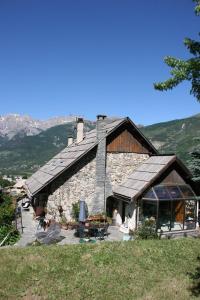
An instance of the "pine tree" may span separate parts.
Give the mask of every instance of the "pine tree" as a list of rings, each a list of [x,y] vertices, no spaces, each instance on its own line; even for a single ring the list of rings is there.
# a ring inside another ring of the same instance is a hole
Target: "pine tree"
[[[169,56],[164,57],[164,61],[168,66],[172,68],[170,74],[173,76],[167,80],[163,82],[154,83],[154,88],[161,91],[172,89],[180,83],[185,80],[190,81],[191,83],[191,88],[190,93],[194,95],[200,103],[200,42],[193,40],[189,38],[185,38],[184,44],[192,55],[191,59],[185,60],[179,59]],[[193,0],[196,4],[195,11],[196,15],[200,15],[200,0]]]
[[[192,179],[197,182],[199,182],[200,180],[200,151],[193,151],[195,152],[191,152],[190,155],[191,157],[189,161],[188,159],[188,164],[189,168],[192,173],[193,177]]]

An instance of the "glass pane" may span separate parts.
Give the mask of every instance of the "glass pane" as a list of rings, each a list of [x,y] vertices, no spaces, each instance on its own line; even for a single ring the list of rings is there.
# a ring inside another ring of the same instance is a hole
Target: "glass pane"
[[[186,198],[195,197],[195,195],[192,190],[188,185],[180,185],[179,188],[180,188],[182,193],[183,193],[185,199]]]
[[[139,225],[145,221],[151,219],[156,221],[157,217],[157,201],[153,201],[143,200],[140,207],[139,212]]]
[[[144,197],[142,198],[149,199],[155,199],[156,201],[156,197],[154,192],[152,188],[144,195]]]
[[[167,186],[167,189],[170,194],[171,198],[173,199],[177,199],[181,198],[179,199],[183,198],[183,197],[180,190],[177,186]]]
[[[156,186],[155,185],[154,190],[156,194],[158,199],[161,200],[167,200],[171,199],[171,198],[165,186]]]
[[[183,230],[184,214],[185,206],[184,201],[180,201],[182,200],[178,201],[173,201],[172,204],[172,212],[171,229],[172,231]]]
[[[196,202],[192,200],[187,200],[189,201],[185,201],[185,229],[195,229],[196,225],[196,215],[195,217],[196,209]]]
[[[170,230],[170,226],[171,212],[171,201],[162,201],[160,202],[159,203],[159,215],[157,227],[158,227],[158,231],[164,231],[162,232],[168,231]]]

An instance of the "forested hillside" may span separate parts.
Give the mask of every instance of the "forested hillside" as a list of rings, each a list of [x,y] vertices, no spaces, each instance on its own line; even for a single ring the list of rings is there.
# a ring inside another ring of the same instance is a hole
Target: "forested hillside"
[[[188,118],[176,120],[171,121],[152,125],[141,128],[141,129],[145,136],[147,136],[156,147],[162,153],[176,153],[180,158],[186,162],[188,160],[190,152],[196,150],[200,149],[200,114],[193,116]]]
[[[65,147],[67,146],[67,138],[69,134],[75,135],[75,123],[71,122],[66,124],[53,127],[44,131],[37,135],[31,136],[26,136],[18,134],[10,140],[0,138],[0,172],[3,174],[18,174],[22,175],[25,174],[30,175],[46,162],[59,152]],[[92,122],[88,121],[89,122],[85,122],[85,128],[87,131],[93,128],[94,126]]]
[[[53,127],[34,136],[24,136],[24,133],[17,135],[10,140],[0,137],[0,172],[3,174],[25,174],[29,175],[50,159],[67,145],[67,136],[72,133],[75,137],[75,122],[65,124]],[[176,153],[183,161],[187,162],[187,160],[191,151],[200,149],[200,114],[188,118],[161,123],[139,128],[147,138],[149,138],[156,147],[161,153]],[[87,131],[95,127],[95,123],[88,121],[84,123]]]

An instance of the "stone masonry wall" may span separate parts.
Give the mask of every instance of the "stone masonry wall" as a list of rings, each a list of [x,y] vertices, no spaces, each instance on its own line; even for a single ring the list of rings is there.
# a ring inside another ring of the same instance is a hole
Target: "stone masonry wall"
[[[51,190],[48,197],[47,208],[48,213],[47,217],[53,216],[57,218],[59,214],[58,211],[58,206],[61,205],[63,209],[65,217],[69,220],[71,219],[72,204],[83,198],[86,202],[88,207],[89,213],[94,206],[93,202],[95,198],[96,178],[96,158],[94,154],[93,155],[84,160],[84,164],[82,161],[82,165],[78,165],[71,174],[69,174],[65,177],[64,175],[59,178],[55,180],[51,187]],[[147,154],[125,153],[107,153],[107,179],[112,186],[119,184],[126,179],[128,175],[132,173],[137,166],[149,157]]]
[[[123,181],[133,172],[135,168],[145,160],[149,158],[148,154],[128,153],[108,153],[107,156],[107,174],[109,178],[112,185],[113,186],[119,184]]]
[[[95,158],[89,157],[85,162],[85,166],[78,166],[74,171],[72,175],[67,178],[61,178],[55,182],[52,186],[52,193],[48,196],[47,210],[49,213],[57,218],[59,214],[58,213],[58,206],[61,205],[64,211],[63,213],[67,219],[67,220],[71,220],[72,204],[82,199],[86,201],[89,210],[94,196],[95,186],[95,182],[96,162]]]

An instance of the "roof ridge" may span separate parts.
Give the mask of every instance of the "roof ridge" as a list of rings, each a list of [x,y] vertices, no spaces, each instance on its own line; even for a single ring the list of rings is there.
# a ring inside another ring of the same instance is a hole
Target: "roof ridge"
[[[84,139],[78,143],[75,141],[71,145],[64,147],[64,149],[55,155],[45,164],[35,172],[26,182],[26,186],[32,196],[36,194],[56,178],[62,173],[64,172],[80,159],[84,156],[90,151],[96,147],[99,142],[97,139],[97,132],[95,128],[85,133]],[[105,127],[105,134],[103,138],[107,138],[110,135],[116,130],[124,123],[129,122],[135,127],[134,123],[127,117],[122,118],[108,119],[109,122],[106,122]],[[44,172],[43,174],[47,174],[50,175],[50,178],[45,178],[40,185],[37,184],[42,176],[42,172]],[[36,180],[34,176],[37,171],[40,171],[39,175]],[[61,160],[63,163],[61,167],[61,163],[60,165]],[[55,167],[52,171],[52,169],[55,165]],[[45,167],[45,170],[41,169]]]

